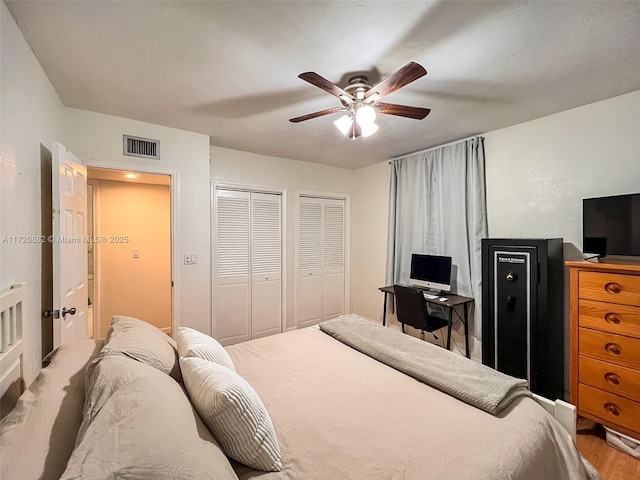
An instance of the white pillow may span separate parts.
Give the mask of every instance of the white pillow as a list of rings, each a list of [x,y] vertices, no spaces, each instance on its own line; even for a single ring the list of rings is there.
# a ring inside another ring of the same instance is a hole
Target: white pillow
[[[181,357],[180,362],[184,383],[192,403],[203,420],[228,456],[252,468],[264,471],[282,471],[281,454],[274,427],[265,407],[255,390],[238,374],[223,366],[199,358],[189,357]]]
[[[194,329],[187,327],[179,327],[177,334],[177,348],[179,357],[195,357],[210,361],[229,368],[235,372],[235,367],[230,356],[221,344],[211,337]]]
[[[101,356],[116,355],[128,357],[149,365],[170,375],[180,382],[180,374],[175,341],[155,326],[140,319],[124,316],[113,316],[110,327],[105,340],[105,345],[101,352]]]
[[[87,371],[86,380],[87,394],[82,425],[76,441],[76,447],[60,480],[95,479],[179,480],[237,480],[237,476],[224,453],[196,412],[180,385],[162,371],[124,356],[110,355],[95,360]]]

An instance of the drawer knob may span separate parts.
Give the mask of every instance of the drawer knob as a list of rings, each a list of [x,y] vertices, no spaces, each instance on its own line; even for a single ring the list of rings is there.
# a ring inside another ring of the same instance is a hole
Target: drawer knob
[[[604,348],[608,352],[614,355],[620,355],[622,351],[621,347],[617,344],[613,343],[607,343]]]
[[[604,406],[605,410],[609,413],[615,416],[619,416],[620,412],[619,408],[616,404],[609,402],[608,402],[604,404]]]
[[[616,325],[620,323],[620,319],[618,315],[614,313],[610,312],[604,316],[605,321],[611,324],[615,324]]]
[[[611,384],[617,386],[620,384],[620,379],[617,374],[610,372],[608,372],[604,374],[604,376],[605,380]]]
[[[619,294],[622,290],[622,286],[617,283],[613,282],[609,282],[604,287],[607,292],[614,294]]]

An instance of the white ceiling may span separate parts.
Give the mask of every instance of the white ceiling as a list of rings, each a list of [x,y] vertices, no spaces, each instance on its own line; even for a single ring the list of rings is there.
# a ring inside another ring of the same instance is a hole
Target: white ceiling
[[[9,8],[65,105],[208,134],[213,145],[259,153],[352,168],[357,168],[407,153],[496,129],[640,89],[640,1],[562,1],[497,2],[485,1],[366,1],[322,2],[271,1],[135,2],[95,1],[6,1]],[[301,72],[314,71],[343,87],[354,72],[367,72],[373,84],[412,60],[428,69],[428,75],[384,98],[389,102],[432,108],[431,115],[420,121],[379,114],[380,131],[373,136],[352,141],[342,137],[332,123],[339,113],[292,125],[287,119],[338,105],[338,99],[297,78]]]

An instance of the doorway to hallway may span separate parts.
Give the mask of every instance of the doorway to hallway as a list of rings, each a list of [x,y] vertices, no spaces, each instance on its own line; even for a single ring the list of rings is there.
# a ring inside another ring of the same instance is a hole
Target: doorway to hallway
[[[89,304],[88,325],[89,335],[94,338],[104,338],[113,315],[124,315],[143,319],[171,335],[172,323],[172,252],[171,211],[171,175],[88,167],[88,235],[93,241],[87,243]]]

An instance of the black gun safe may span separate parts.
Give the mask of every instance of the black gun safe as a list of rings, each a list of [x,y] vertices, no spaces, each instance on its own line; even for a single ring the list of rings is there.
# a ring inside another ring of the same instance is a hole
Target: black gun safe
[[[563,238],[547,239],[482,239],[482,358],[484,364],[515,377],[527,379],[531,391],[550,399],[564,399],[564,321]]]

